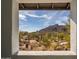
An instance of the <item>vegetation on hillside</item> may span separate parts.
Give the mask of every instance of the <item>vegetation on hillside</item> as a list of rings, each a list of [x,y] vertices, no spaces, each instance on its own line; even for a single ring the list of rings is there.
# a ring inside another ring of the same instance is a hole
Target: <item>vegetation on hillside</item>
[[[19,34],[19,48],[20,50],[29,51],[64,51],[62,50],[66,51],[70,50],[70,24],[69,23],[65,23],[67,24],[62,27],[59,27],[62,25],[59,25],[54,28],[53,29],[55,30],[52,30],[52,27],[50,32],[49,29],[47,31],[45,27],[45,31],[44,28],[41,32],[41,30],[36,32],[30,32],[32,33],[24,32],[20,31]]]

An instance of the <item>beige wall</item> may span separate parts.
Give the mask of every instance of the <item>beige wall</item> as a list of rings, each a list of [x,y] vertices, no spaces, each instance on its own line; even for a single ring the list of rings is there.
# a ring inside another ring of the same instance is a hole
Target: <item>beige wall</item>
[[[19,34],[18,36],[19,32],[19,30],[18,32],[19,28],[19,20],[18,7],[18,2],[17,4],[16,0],[13,0],[12,9],[12,55],[19,51]]]
[[[16,0],[20,3],[62,3],[71,2],[71,0]]]
[[[71,24],[72,22],[71,26],[72,30],[71,28],[71,46],[72,44],[71,48],[73,48],[71,50],[75,52],[76,52],[77,48],[77,2],[76,4],[77,0],[72,0],[71,3]]]

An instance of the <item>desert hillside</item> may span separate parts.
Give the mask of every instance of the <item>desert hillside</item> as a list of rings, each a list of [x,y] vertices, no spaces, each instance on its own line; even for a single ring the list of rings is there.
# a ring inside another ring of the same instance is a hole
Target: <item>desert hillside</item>
[[[67,25],[62,25],[54,24],[56,25],[52,25],[47,27],[35,32],[27,33],[29,32],[24,32],[20,31],[19,34],[19,40],[20,44],[19,42],[19,48],[20,50],[29,51],[55,51],[66,50],[64,51],[70,50],[70,25],[66,24]]]

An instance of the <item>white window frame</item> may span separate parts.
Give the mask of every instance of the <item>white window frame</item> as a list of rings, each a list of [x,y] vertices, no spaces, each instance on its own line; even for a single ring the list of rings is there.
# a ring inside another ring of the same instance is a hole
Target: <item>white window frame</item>
[[[74,21],[75,19],[76,21],[76,11],[73,9],[75,9],[74,2],[76,1],[66,0],[61,0],[63,1],[59,0],[18,0],[20,1],[13,0],[12,11],[12,55],[16,54],[17,52],[17,55],[76,55],[76,47],[77,49],[76,45],[76,41],[77,43],[76,38],[76,23]],[[54,2],[52,3],[56,3],[60,2],[58,3],[62,2],[62,3],[66,2],[70,2],[71,4],[71,17],[70,21],[71,27],[71,40],[70,38],[71,45],[70,43],[71,47],[70,51],[38,51],[40,52],[36,51],[19,51],[19,30],[18,32],[19,28],[19,14],[18,16],[19,12],[18,6],[19,8],[18,4],[21,3],[40,3],[38,2],[43,3],[47,3],[48,2],[49,3]],[[75,15],[74,16],[74,14],[75,14]],[[73,20],[73,19],[74,19],[74,20]]]

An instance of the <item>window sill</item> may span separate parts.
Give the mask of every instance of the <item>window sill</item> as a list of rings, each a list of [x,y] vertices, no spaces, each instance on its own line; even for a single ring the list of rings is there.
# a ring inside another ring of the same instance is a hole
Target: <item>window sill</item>
[[[44,55],[75,55],[77,54],[71,51],[20,51],[19,50],[18,55],[32,55],[36,56],[36,55],[38,56],[41,55],[39,56]]]

